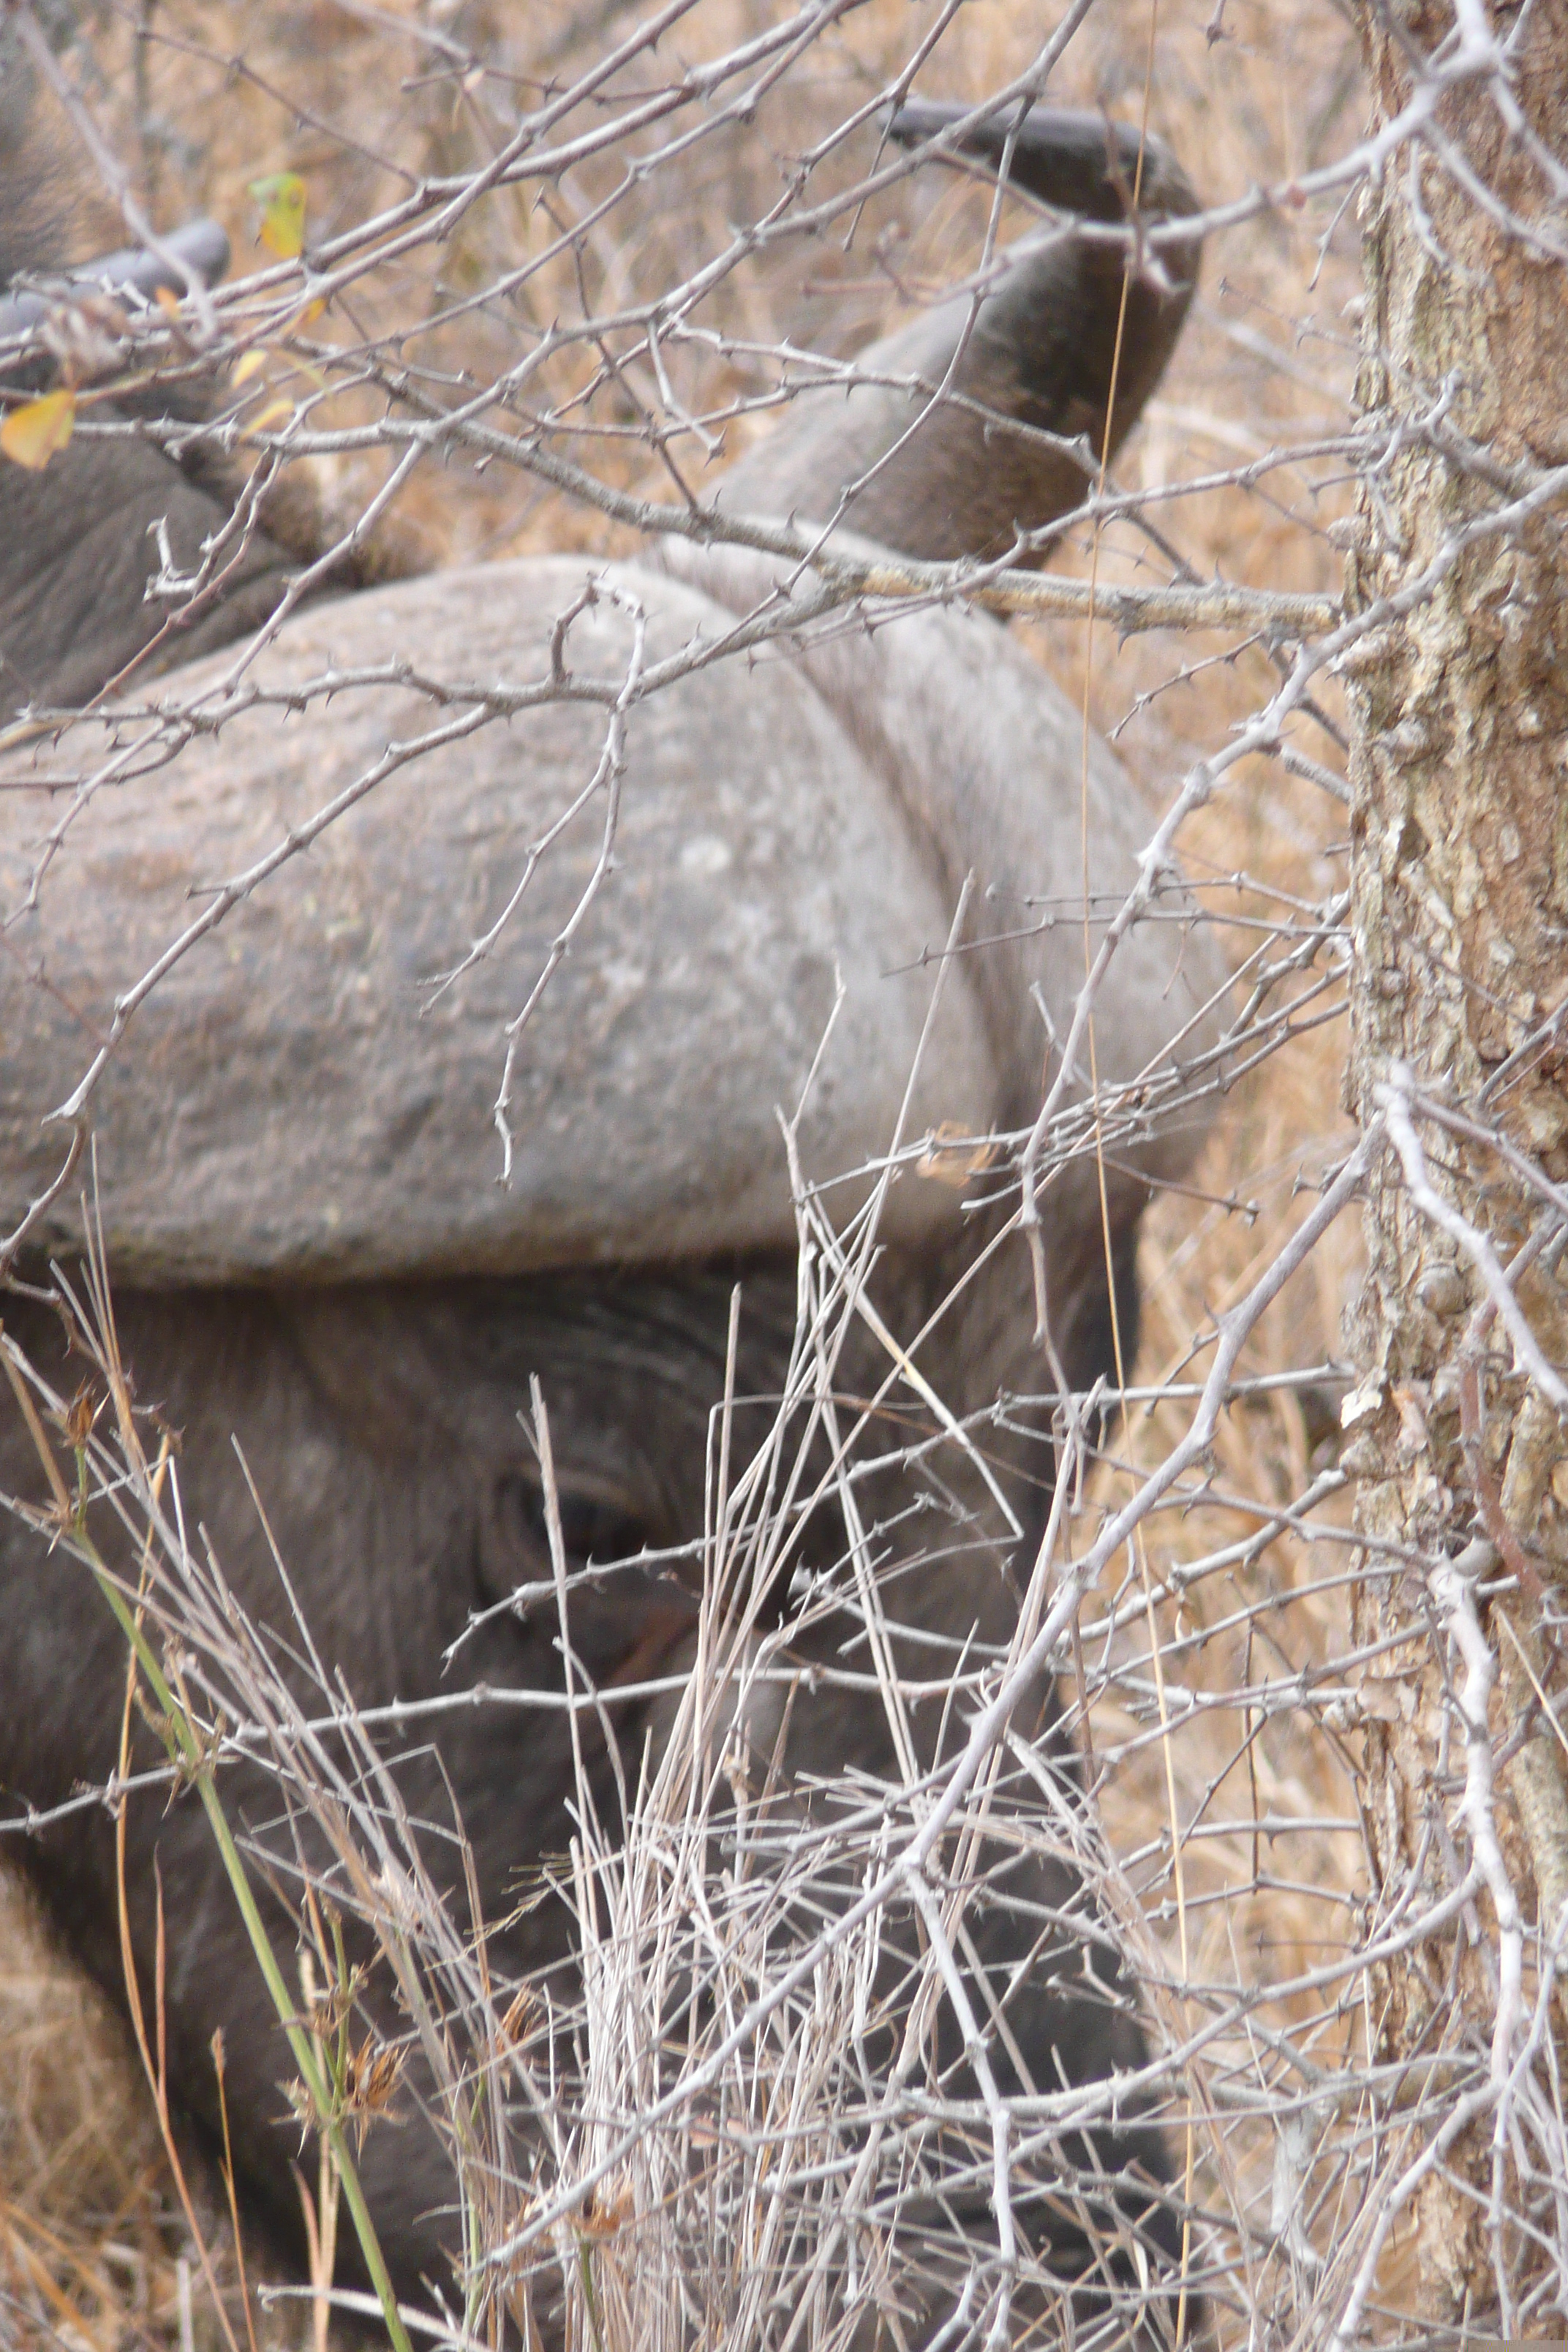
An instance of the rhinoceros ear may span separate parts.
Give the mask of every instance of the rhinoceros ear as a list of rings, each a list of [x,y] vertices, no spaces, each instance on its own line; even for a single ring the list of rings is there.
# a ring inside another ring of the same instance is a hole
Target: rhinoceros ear
[[[984,301],[967,293],[942,302],[858,355],[854,387],[812,385],[795,391],[785,421],[748,452],[718,486],[714,502],[733,515],[788,515],[837,523],[921,559],[946,561],[1005,554],[1020,531],[1038,530],[1081,504],[1088,488],[1081,444],[1097,458],[1121,446],[1161,376],[1179,334],[1194,286],[1202,240],[1182,239],[1129,279],[1121,243],[1084,241],[1055,226],[1016,244]],[[1126,218],[1136,183],[1144,224],[1190,215],[1197,199],[1170,151],[1139,134],[1091,114],[1035,109],[1016,132],[1011,180],[1053,205],[1103,224]],[[965,110],[956,106],[910,100],[890,121],[890,136],[913,142],[943,133]],[[999,166],[1010,125],[1004,116],[954,139],[955,150]]]
[[[88,1066],[121,996],[202,911],[205,893],[259,864],[330,803],[384,779],[176,961],[132,1017],[93,1097],[99,1208],[110,1264],[121,1279],[171,1283],[517,1270],[594,1259],[648,1260],[793,1243],[795,1227],[778,1112],[793,1113],[821,1052],[800,1132],[807,1176],[839,1177],[887,1154],[916,1058],[922,1078],[905,1131],[911,1143],[938,1122],[984,1133],[1001,1096],[984,1012],[963,969],[952,970],[921,1055],[934,968],[953,912],[894,803],[804,677],[786,664],[713,663],[627,709],[613,866],[520,1042],[510,1117],[516,1147],[508,1187],[492,1114],[511,1022],[568,926],[600,854],[611,775],[604,763],[609,710],[646,625],[645,667],[731,625],[703,595],[654,574],[621,570],[565,640],[575,698],[551,696],[551,633],[584,589],[581,563],[546,560],[405,583],[301,614],[246,677],[251,707],[81,811],[0,965],[0,1204],[8,1227],[60,1161],[61,1130],[40,1124]],[[15,906],[56,805],[17,789],[0,793],[0,880]],[[954,1220],[954,1193],[908,1172],[890,1191],[887,1231],[913,1240]],[[498,919],[537,845],[579,794],[583,811],[546,852],[495,948],[442,992],[431,988]],[[181,710],[222,701],[223,663],[179,674]],[[346,678],[413,675],[484,687],[348,686]],[[485,718],[485,687],[514,696],[514,716]],[[74,1206],[40,1237],[57,1248],[76,1236]]]
[[[1035,105],[1020,115],[1016,104],[959,129],[974,110],[961,102],[910,98],[892,110],[887,123],[888,137],[909,148],[941,140],[943,158],[974,158],[999,173],[1005,163],[1009,184],[1058,212],[1104,223],[1124,221],[1134,205],[1145,220],[1188,217],[1198,210],[1198,201],[1186,173],[1165,143],[1131,124],[1116,122],[1095,111]]]
[[[140,247],[120,248],[63,272],[58,291],[20,293],[0,300],[0,343],[21,335],[46,315],[51,303],[89,291],[150,299],[164,289],[178,294],[185,290],[187,268],[205,286],[216,285],[227,270],[230,255],[229,239],[218,223],[204,218],[189,222],[163,239],[161,253]]]

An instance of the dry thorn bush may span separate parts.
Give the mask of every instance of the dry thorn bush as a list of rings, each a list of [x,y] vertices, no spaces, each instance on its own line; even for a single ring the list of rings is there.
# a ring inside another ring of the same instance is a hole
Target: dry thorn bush
[[[1151,1978],[1156,2021],[1172,2046],[1201,2041],[1180,2091],[1220,2340],[1293,2294],[1306,2309],[1363,2179],[1333,2140],[1333,2104],[1272,2116],[1293,2063],[1327,2076],[1356,2057],[1355,1986],[1334,1969],[1353,1945],[1361,1865],[1351,1717],[1335,1714],[1335,1664],[1347,1644],[1348,1510],[1335,1472],[1341,1313],[1357,1278],[1354,1220],[1342,1218],[1252,1331],[1210,1453],[1106,1566],[1082,1614],[1083,1722],[1102,1835],[1065,1828],[1043,1802],[1037,1834],[1063,1838]],[[201,0],[98,9],[71,67],[161,224],[208,210],[226,224],[241,269],[258,264],[253,180],[286,169],[305,178],[313,238],[325,243],[435,175],[481,171],[517,112],[625,36],[630,12],[492,0],[408,9],[318,0],[255,12]],[[1255,755],[1184,829],[1180,850],[1244,975],[1300,946],[1295,1010],[1230,1088],[1223,1123],[1188,1189],[1155,1204],[1143,1239],[1144,1330],[1124,1428],[1067,1514],[1066,1556],[1079,1559],[1185,1430],[1210,1359],[1201,1344],[1278,1255],[1352,1139],[1340,1110],[1345,807],[1312,775]],[[419,247],[363,278],[328,320],[267,345],[266,380],[343,439],[383,414],[381,337],[451,310],[416,346],[428,397],[447,404],[515,360],[516,332],[642,303],[778,202],[782,165],[877,97],[918,37],[905,0],[872,0],[835,18],[750,121],[729,121],[611,203],[626,157],[607,150],[539,192],[500,189],[437,252]],[[1212,243],[1197,304],[1174,362],[1110,488],[1132,491],[1194,577],[1334,595],[1341,564],[1330,530],[1350,510],[1354,221],[1329,203],[1261,214]],[[12,2119],[0,2150],[6,2256],[0,2341],[181,2344],[192,2269],[134,2067],[16,1899],[5,1911],[5,2066]],[[954,174],[904,178],[819,239],[778,245],[724,280],[657,385],[647,355],[579,339],[543,367],[528,397],[577,430],[554,446],[618,489],[666,498],[714,478],[696,433],[650,457],[645,412],[672,405],[700,416],[725,458],[770,424],[780,344],[850,356],[910,297],[944,285],[979,247],[990,194]],[[1166,11],[1153,26],[1149,118],[1216,206],[1313,169],[1355,145],[1364,111],[1352,32],[1326,0],[1231,0],[1211,17]],[[753,1998],[763,1973],[735,1872],[712,1893],[713,1858],[669,1780],[640,1790],[626,1847],[584,1834],[580,1870],[590,2087],[610,2117],[643,2105],[659,1993],[691,1966],[690,1923],[710,1903],[711,2038]],[[1279,658],[1265,641],[1201,631],[1131,636],[1059,618],[1030,625],[1026,641],[1118,744],[1154,807],[1276,690]],[[610,2165],[574,2226],[604,2345],[673,2342],[691,2182],[715,2179],[716,2115],[699,2101],[671,2136],[577,2148],[576,2166]],[[472,451],[416,468],[379,527],[370,569],[457,563],[543,549],[623,552],[637,541],[614,518]],[[825,2021],[786,2009],[734,2078],[759,2147],[793,2114],[823,2160],[858,2127]],[[1052,99],[1138,113],[1152,33],[1144,0],[1100,0],[1051,79]],[[831,2228],[805,2193],[786,2245],[762,2158],[721,2179],[722,2230],[770,2276],[792,2259],[830,2317]],[[1028,66],[1044,31],[1002,0],[973,0],[919,79],[925,94],[981,98]],[[372,436],[294,466],[300,532],[331,537],[377,495],[394,461]],[[1143,586],[1171,577],[1171,559],[1135,519],[1068,535],[1056,573]],[[680,37],[707,56],[761,35],[774,15],[744,0],[712,0]],[[1289,748],[1333,776],[1342,713],[1323,679],[1321,725],[1293,722]],[[479,2000],[473,2048],[536,2050],[541,2020],[488,2014]],[[867,163],[865,138],[823,163],[813,193],[854,184]],[[816,1998],[853,2002],[858,1946],[847,1938]],[[211,2180],[203,2220],[228,2284],[233,2253]],[[296,2343],[310,2322],[279,2305],[262,2325]],[[235,1692],[255,1698],[256,1656],[225,1662]],[[755,2313],[730,2308],[730,2342],[749,2343]],[[431,1929],[449,1994],[463,1969]],[[529,259],[534,274],[500,298],[487,291]],[[387,1871],[413,1867],[388,1830]],[[1310,1492],[1313,1526],[1286,1522]]]

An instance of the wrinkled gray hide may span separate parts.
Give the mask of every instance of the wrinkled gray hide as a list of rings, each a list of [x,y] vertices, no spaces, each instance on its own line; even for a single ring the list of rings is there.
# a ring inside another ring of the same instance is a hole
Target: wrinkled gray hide
[[[631,711],[615,867],[526,1032],[512,1111],[518,1154],[509,1187],[492,1120],[506,1030],[592,873],[603,829],[602,791],[544,859],[498,950],[442,995],[428,987],[497,919],[535,841],[595,773],[606,718],[596,705],[555,702],[475,729],[403,768],[191,949],[139,1012],[96,1097],[98,1210],[111,1264],[137,1283],[467,1274],[790,1244],[795,1223],[777,1114],[800,1103],[805,1171],[839,1177],[887,1154],[935,988],[938,962],[966,871],[1003,896],[977,905],[970,936],[1028,928],[1026,896],[1061,910],[1052,929],[956,960],[946,976],[904,1131],[910,1143],[941,1121],[974,1136],[1031,1117],[1048,1050],[1031,982],[1065,1024],[1082,971],[1080,726],[1058,692],[990,620],[933,611],[795,661],[717,662]],[[0,1077],[0,1160],[8,1212],[45,1187],[63,1144],[41,1120],[88,1063],[114,1004],[199,908],[193,893],[237,876],[399,744],[450,725],[457,714],[404,688],[374,688],[294,719],[260,708],[188,744],[172,767],[103,792],[72,824],[0,977],[11,1048]],[[247,680],[264,695],[306,691],[311,679],[412,660],[427,675],[526,690],[548,676],[550,635],[588,573],[563,558],[410,583],[301,615]],[[1100,1071],[1109,1085],[1157,1067],[1172,1034],[1202,1018],[1215,979],[1207,950],[1172,922],[1140,929],[1112,966],[1098,1015]],[[1109,913],[1131,885],[1146,814],[1122,773],[1097,743],[1089,761],[1091,890]],[[727,609],[655,572],[616,566],[604,578],[647,615],[647,661],[725,632]],[[884,1229],[905,1244],[956,1228],[955,1194],[905,1168],[889,1195]],[[569,635],[573,669],[614,683],[630,656],[632,621],[607,595]],[[6,902],[22,895],[51,804],[17,791],[0,803]],[[1178,1120],[1139,1154],[1148,1173],[1177,1172],[1194,1139]],[[180,699],[221,695],[226,656],[178,678]],[[47,1221],[51,1245],[66,1245],[79,1213],[68,1201]],[[27,968],[71,976],[58,995],[26,984]],[[703,559],[700,571],[728,593],[743,572]]]

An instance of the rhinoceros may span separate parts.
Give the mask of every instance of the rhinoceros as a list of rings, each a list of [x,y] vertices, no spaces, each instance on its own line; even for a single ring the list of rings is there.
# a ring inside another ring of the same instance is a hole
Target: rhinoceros
[[[0,1216],[24,1234],[3,1308],[7,1355],[63,1465],[88,1439],[51,1264],[72,1265],[90,1236],[144,1430],[176,1432],[180,1527],[251,1620],[278,1633],[279,1672],[306,1705],[408,1711],[378,1738],[433,1885],[483,1911],[494,1979],[571,1985],[576,1927],[563,1901],[516,1897],[573,1840],[584,1776],[603,1819],[661,1738],[698,1640],[699,1593],[683,1553],[710,1523],[715,1411],[738,1466],[799,1374],[803,1307],[840,1244],[856,1298],[826,1389],[850,1419],[868,1399],[856,1531],[832,1477],[751,1557],[752,1622],[778,1665],[735,1727],[753,1771],[806,1820],[826,1779],[885,1788],[939,1767],[963,1732],[942,1692],[1005,1655],[1049,1506],[1048,1410],[995,1416],[1000,1396],[1092,1389],[1136,1343],[1136,1226],[1150,1189],[1188,1167],[1206,1125],[1184,1084],[1215,1051],[1224,971],[1178,887],[1121,940],[1095,1001],[1095,1078],[1116,1110],[1096,1148],[1086,1062],[1065,1074],[1059,1145],[1042,1199],[1046,1335],[996,1144],[1034,1121],[1092,952],[1137,877],[1147,816],[1128,777],[1030,656],[985,612],[925,598],[826,611],[779,529],[852,559],[1017,556],[1083,492],[1082,434],[1104,448],[1124,248],[1050,226],[1009,253],[984,297],[942,306],[862,355],[856,388],[816,387],[718,486],[714,540],[670,535],[637,562],[543,558],[450,570],[305,603],[254,656],[242,642],[277,601],[292,559],[263,532],[183,635],[142,601],[160,520],[174,565],[194,571],[233,497],[212,465],[89,423],[44,471],[0,467],[0,649],[14,728],[0,824],[8,931],[0,967]],[[75,1952],[122,2000],[113,1821],[72,1794],[116,1773],[127,1672],[122,1636],[52,1518],[37,1433],[19,1411],[0,1430],[0,1755],[14,1810],[53,1818],[16,1848]],[[162,1998],[171,2085],[194,2117],[216,2125],[212,2036],[225,2037],[227,2126],[242,2180],[287,2217],[300,2132],[279,2087],[293,2069],[197,1805],[159,1785],[123,1799],[129,1925],[146,2004]],[[1114,1960],[1074,1942],[1072,1868],[1026,1852],[967,1945],[1005,2092],[1139,2072],[1147,2039]],[[1114,2203],[1038,2191],[1031,2227],[1059,2277],[1105,2282],[1093,2211],[1169,2267],[1184,2240],[1166,2146],[1136,2095],[1069,2151]],[[445,2284],[464,2255],[449,2147],[422,2112],[416,2056],[401,2125],[373,2125],[357,2164],[395,2285]],[[965,136],[1050,204],[1101,222],[1125,219],[1140,142],[1093,119],[1041,110]],[[226,1750],[217,1785],[247,1840],[279,1965],[294,1982],[296,1872],[308,1848],[360,1951],[353,1892],[279,1811],[275,1776]],[[1172,246],[1131,285],[1112,449],[1135,419],[1180,328],[1197,255]],[[865,1623],[851,1554],[889,1594],[890,1667],[913,1691],[904,1751],[855,1651]],[[11,273],[53,263],[42,207],[0,184]],[[1141,205],[1174,219],[1194,205],[1174,159],[1145,146]],[[355,2032],[401,2043],[409,2020],[374,1969],[359,1988]],[[143,1560],[104,1496],[84,1525],[132,1590]],[[574,1678],[608,1697],[581,1735],[557,1703]],[[1061,1759],[1050,1690],[1014,1720]],[[895,131],[940,138],[957,110],[919,108]],[[950,2016],[938,2035],[950,2077],[973,2060]],[[985,2239],[985,2184],[950,2208]],[[545,1480],[529,1385],[536,1378],[553,1450]],[[162,1760],[156,1730],[134,1722],[135,1763]],[[834,1457],[818,1396],[814,1459]]]

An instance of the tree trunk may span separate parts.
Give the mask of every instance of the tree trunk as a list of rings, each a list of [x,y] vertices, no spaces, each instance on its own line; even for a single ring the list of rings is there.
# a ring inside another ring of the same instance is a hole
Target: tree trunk
[[[1375,630],[1352,657],[1354,996],[1350,1088],[1359,1119],[1388,1121],[1365,1212],[1370,1265],[1355,1335],[1363,1380],[1345,1408],[1367,1551],[1355,1601],[1356,1640],[1390,1645],[1366,1669],[1365,1806],[1373,1877],[1373,1941],[1395,1910],[1409,1927],[1479,1866],[1486,1888],[1370,1975],[1378,2057],[1420,2061],[1405,2084],[1403,2170],[1449,2119],[1453,2143],[1410,2194],[1428,2319],[1508,2322],[1532,2262],[1517,2223],[1533,2193],[1507,2150],[1492,2155],[1500,2106],[1516,2123],[1505,2075],[1531,2023],[1541,1936],[1557,1934],[1568,1889],[1568,1815],[1562,1745],[1535,1696],[1562,1681],[1552,1630],[1568,1580],[1568,1470],[1553,1370],[1568,1360],[1568,1257],[1557,1265],[1568,1171],[1568,607],[1561,485],[1511,529],[1479,529],[1568,457],[1567,236],[1544,172],[1508,131],[1485,75],[1441,99],[1434,123],[1471,188],[1430,149],[1404,150],[1365,203],[1367,310],[1360,398],[1374,434],[1348,584],[1357,610],[1439,568],[1432,592]],[[1491,32],[1504,43],[1523,22],[1510,87],[1524,121],[1560,154],[1568,121],[1568,0],[1541,0],[1531,13],[1493,9]],[[1455,21],[1446,5],[1394,4],[1360,20],[1379,121],[1395,118]],[[1522,1964],[1520,2024],[1496,2032],[1515,1958]],[[1507,1315],[1515,1301],[1546,1361],[1532,1371]],[[1401,428],[1391,459],[1379,466],[1384,424]],[[1505,1272],[1485,1272],[1486,1242]]]

